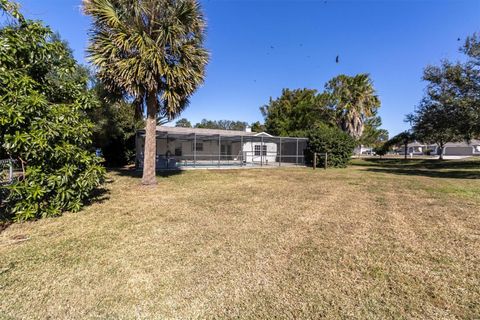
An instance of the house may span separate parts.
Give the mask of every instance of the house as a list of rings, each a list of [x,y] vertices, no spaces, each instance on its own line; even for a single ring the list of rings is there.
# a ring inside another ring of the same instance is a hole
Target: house
[[[444,147],[443,155],[468,156],[480,156],[480,140],[473,140],[469,142],[471,143],[463,142],[457,142],[447,143]]]
[[[368,147],[364,145],[359,145],[354,148],[353,154],[356,155],[360,156],[361,155],[370,155],[374,154],[373,148],[372,147]]]
[[[305,165],[304,153],[307,143],[307,138],[276,137],[264,132],[254,134],[249,127],[242,131],[176,127],[157,126],[156,157],[156,169],[194,168],[209,167],[244,167],[267,166],[298,165]],[[142,168],[145,136],[145,130],[138,130],[136,137],[136,168]]]
[[[445,144],[443,151],[443,155],[450,156],[480,156],[480,140],[472,140],[469,142],[450,142]],[[437,144],[426,144],[417,141],[408,144],[408,149],[407,153],[413,155],[439,155],[441,151]],[[400,154],[404,154],[404,150],[403,147],[399,147],[396,151]]]

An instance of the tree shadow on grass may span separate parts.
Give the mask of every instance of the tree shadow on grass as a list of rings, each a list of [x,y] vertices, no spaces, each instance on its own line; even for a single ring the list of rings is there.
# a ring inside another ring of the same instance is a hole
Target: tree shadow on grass
[[[103,203],[109,200],[110,198],[110,191],[107,185],[113,183],[113,180],[109,179],[107,179],[103,185],[95,189],[91,194],[90,198],[84,202],[85,207],[90,205],[99,203]]]
[[[83,201],[83,206],[80,212],[92,204],[103,203],[110,199],[110,189],[106,186],[114,181],[108,178],[103,185],[97,188],[91,193],[89,198]],[[14,215],[10,212],[8,212],[6,204],[0,204],[0,235],[4,231],[14,223]],[[55,216],[50,218],[56,218],[61,216]],[[31,221],[40,219],[36,218]],[[68,212],[63,212],[64,214]]]
[[[109,172],[113,172],[121,176],[136,178],[141,179],[142,177],[142,172],[141,170],[137,170],[134,168],[125,167],[123,168],[109,168],[108,170]],[[168,170],[165,170],[157,171],[156,174],[157,177],[167,177],[179,175],[183,173],[185,171],[178,169],[172,169]]]
[[[401,175],[422,176],[436,178],[461,179],[480,179],[480,161],[477,159],[469,160],[425,160],[409,159],[405,160],[395,159],[369,159],[364,161],[353,163],[354,166],[365,168],[365,171],[380,173],[385,173]]]

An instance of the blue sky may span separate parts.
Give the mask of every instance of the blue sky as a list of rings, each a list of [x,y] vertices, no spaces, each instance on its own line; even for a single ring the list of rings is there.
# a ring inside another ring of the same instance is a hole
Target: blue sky
[[[467,35],[480,30],[480,1],[444,0],[420,1],[347,1],[241,0],[237,1],[217,0],[203,0],[202,4],[208,23],[206,46],[212,55],[208,66],[206,82],[192,98],[190,107],[181,115],[196,123],[203,118],[215,120],[226,119],[251,122],[263,120],[258,108],[267,103],[270,97],[278,97],[283,88],[314,88],[322,90],[326,81],[339,74],[370,73],[382,103],[380,114],[383,120],[383,126],[393,135],[409,127],[403,121],[405,114],[411,112],[422,96],[425,85],[421,80],[423,68],[429,64],[437,64],[443,59],[461,59],[458,49]],[[81,0],[19,0],[26,17],[43,20],[69,42],[78,61],[86,64],[85,51],[89,19],[79,11]],[[334,63],[338,53],[341,63]]]

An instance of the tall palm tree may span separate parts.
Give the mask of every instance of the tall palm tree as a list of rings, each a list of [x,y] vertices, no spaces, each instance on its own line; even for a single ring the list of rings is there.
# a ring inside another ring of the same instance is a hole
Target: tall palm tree
[[[203,48],[205,21],[197,0],[83,0],[84,11],[94,20],[90,32],[90,43],[87,51],[90,61],[97,67],[97,75],[111,91],[119,91],[130,99],[136,101],[146,112],[146,133],[142,184],[156,184],[155,168],[156,146],[156,130],[157,118],[172,120],[188,105],[188,99],[204,80],[206,63],[208,63],[208,52]]]
[[[357,140],[362,136],[365,122],[368,118],[374,116],[377,110],[380,106],[380,101],[374,90],[372,82],[368,74],[359,74],[352,77],[344,75],[340,75],[327,82],[326,89],[330,95],[338,126],[344,131]]]

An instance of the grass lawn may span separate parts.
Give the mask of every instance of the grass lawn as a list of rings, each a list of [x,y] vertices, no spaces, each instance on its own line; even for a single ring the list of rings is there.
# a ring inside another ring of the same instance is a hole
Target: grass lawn
[[[480,161],[409,161],[405,164],[400,160],[368,161],[357,160],[347,169],[314,170],[303,168],[198,171],[189,171],[159,178],[158,187],[139,186],[139,178],[128,172],[110,172],[105,195],[81,212],[67,214],[62,217],[12,225],[0,234],[0,319],[58,319],[269,318],[392,318],[471,319],[480,317]]]

